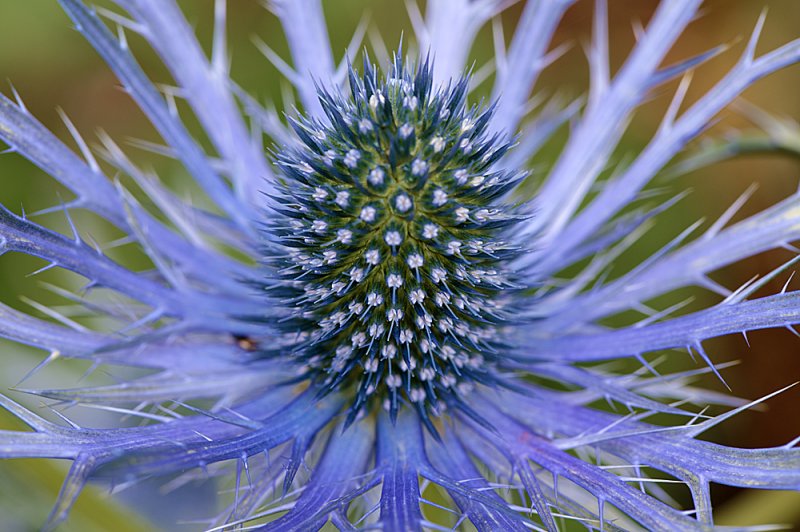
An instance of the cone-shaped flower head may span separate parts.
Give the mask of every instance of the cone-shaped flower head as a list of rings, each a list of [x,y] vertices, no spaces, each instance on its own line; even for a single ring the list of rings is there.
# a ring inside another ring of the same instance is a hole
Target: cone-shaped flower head
[[[350,97],[323,92],[319,96],[328,120],[294,123],[303,145],[277,153],[283,180],[269,229],[271,271],[279,271],[280,281],[267,286],[280,294],[291,310],[291,319],[279,318],[275,323],[289,334],[300,332],[296,353],[325,391],[346,387],[353,394],[351,416],[372,399],[381,399],[395,418],[400,394],[416,405],[435,405],[440,397],[467,392],[473,381],[490,382],[492,362],[500,348],[499,330],[507,324],[516,284],[508,268],[517,252],[507,241],[507,234],[521,218],[505,198],[524,174],[492,169],[509,147],[486,132],[492,111],[466,105],[467,79],[434,89],[428,62],[415,69],[406,66],[398,53],[388,73],[381,77],[367,60],[361,78],[350,68]]]

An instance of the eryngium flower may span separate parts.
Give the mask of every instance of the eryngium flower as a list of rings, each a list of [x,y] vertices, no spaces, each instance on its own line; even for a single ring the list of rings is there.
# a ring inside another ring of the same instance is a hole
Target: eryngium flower
[[[429,424],[428,409],[437,405],[439,396],[452,401],[475,381],[489,383],[496,379],[504,326],[510,319],[516,285],[512,282],[510,268],[518,254],[507,233],[522,220],[513,207],[499,201],[521,181],[522,175],[492,169],[509,148],[497,138],[486,138],[491,112],[465,108],[468,79],[455,80],[452,86],[433,88],[431,67],[426,63],[415,72],[406,70],[398,53],[385,79],[381,80],[367,61],[361,81],[350,69],[350,101],[325,94],[319,96],[330,125],[313,122],[294,125],[302,146],[276,155],[284,182],[280,185],[266,240],[271,242],[267,292],[279,292],[291,319],[278,312],[274,327],[298,339],[294,356],[308,367],[307,372],[323,394],[345,388],[352,397],[347,425],[359,414],[374,410],[373,399],[384,399],[392,421],[396,420],[400,397],[404,396]],[[283,346],[274,355],[286,355]]]
[[[663,68],[664,55],[697,13],[700,0],[662,2],[616,76],[608,77],[605,4],[597,2],[589,100],[525,119],[526,104],[538,73],[548,61],[547,44],[570,0],[528,1],[506,54],[499,48],[491,105],[467,104],[466,53],[478,29],[508,3],[494,0],[429,0],[425,19],[415,16],[420,53],[374,66],[334,68],[319,0],[272,0],[290,43],[294,70],[265,49],[295,86],[304,110],[287,110],[289,127],[229,81],[224,44],[224,2],[218,2],[215,50],[209,62],[173,0],[114,0],[128,15],[109,15],[122,29],[118,38],[81,0],[61,0],[63,7],[110,66],[169,146],[157,150],[177,158],[220,211],[216,213],[185,204],[136,166],[109,137],[101,136],[102,166],[71,125],[84,159],[56,139],[18,102],[0,97],[0,139],[76,194],[63,210],[88,209],[120,228],[153,261],[153,271],[133,272],[87,244],[78,231],[66,237],[4,208],[0,212],[0,250],[31,254],[88,279],[86,291],[69,295],[99,318],[89,330],[50,310],[60,324],[0,306],[0,336],[51,351],[42,365],[62,356],[149,369],[152,373],[112,385],[27,391],[70,405],[88,405],[143,418],[142,426],[107,429],[79,426],[63,414],[51,421],[0,395],[0,404],[33,430],[0,432],[0,457],[58,457],[74,462],[47,525],[60,523],[88,480],[106,480],[116,487],[156,475],[185,480],[231,472],[233,486],[229,510],[210,518],[209,528],[257,524],[271,530],[314,530],[329,521],[341,529],[411,530],[472,525],[479,530],[557,529],[571,518],[590,528],[708,529],[713,523],[709,483],[772,489],[800,489],[800,451],[793,446],[748,451],[698,440],[703,432],[753,404],[687,386],[688,376],[705,371],[719,373],[701,346],[711,336],[800,323],[800,293],[750,298],[763,282],[746,285],[712,307],[671,318],[677,308],[664,309],[629,327],[609,328],[600,321],[703,278],[720,267],[800,238],[796,196],[728,228],[717,223],[702,239],[686,242],[688,233],[638,267],[609,281],[603,274],[647,222],[672,203],[623,213],[655,175],[756,79],[800,60],[800,40],[756,57],[761,18],[738,64],[709,92],[681,112],[690,72],[718,49]],[[637,156],[608,178],[603,174],[631,115],[656,87],[683,75],[682,81],[657,134]],[[143,35],[166,65],[217,153],[209,157],[131,56],[123,37],[125,29]],[[575,123],[561,155],[529,202],[516,189],[541,144],[567,118]],[[684,347],[704,361],[703,370],[660,375],[650,353]],[[652,477],[663,473],[689,487],[694,508],[674,508]],[[155,207],[144,207],[122,185],[107,178],[104,170],[129,177],[147,193]],[[602,362],[626,358],[639,362],[641,371],[619,373]],[[702,408],[712,401],[736,408],[712,418]],[[624,415],[597,407],[598,398],[628,407]],[[247,120],[272,138],[266,143],[248,131]],[[655,424],[654,414],[667,414],[673,424]]]

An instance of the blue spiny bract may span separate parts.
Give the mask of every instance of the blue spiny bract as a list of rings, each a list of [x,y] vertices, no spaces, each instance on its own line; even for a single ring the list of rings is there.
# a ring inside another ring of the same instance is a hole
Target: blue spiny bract
[[[383,398],[385,405],[395,417],[400,394],[424,411],[441,397],[453,397],[469,388],[471,381],[486,382],[499,339],[497,332],[508,319],[509,301],[517,287],[507,266],[518,251],[505,242],[504,234],[521,216],[503,199],[524,175],[490,170],[509,147],[485,133],[491,111],[466,106],[467,79],[442,88],[434,87],[427,62],[415,70],[404,66],[398,55],[387,77],[380,77],[367,61],[362,79],[350,68],[350,98],[321,90],[320,99],[330,124],[311,120],[293,124],[303,146],[279,152],[276,159],[285,179],[276,209],[283,215],[270,227],[281,247],[273,252],[286,303],[292,310],[292,319],[279,322],[286,332],[302,331],[296,354],[327,391],[354,384],[351,416],[374,397]]]
[[[701,11],[701,0],[661,1],[625,59],[610,63],[607,3],[596,1],[586,98],[568,104],[560,93],[541,108],[537,75],[560,54],[551,39],[572,0],[524,1],[512,38],[504,39],[506,2],[497,0],[426,0],[424,16],[408,1],[419,50],[430,50],[435,67],[411,54],[406,64],[397,58],[380,79],[368,63],[360,80],[351,69],[349,97],[330,49],[321,0],[268,0],[286,33],[292,68],[264,44],[263,51],[295,87],[305,115],[291,129],[228,78],[225,1],[215,2],[215,38],[210,60],[174,0],[111,0],[101,13],[123,28],[115,34],[84,0],[59,0],[79,30],[103,57],[165,142],[155,150],[177,158],[210,203],[187,204],[103,134],[100,161],[68,120],[79,154],[58,139],[21,103],[0,94],[0,148],[26,158],[74,194],[63,207],[73,233],[68,236],[0,205],[0,255],[29,254],[49,269],[69,270],[68,287],[80,276],[88,283],[83,291],[52,287],[59,297],[26,313],[0,301],[0,337],[49,352],[27,375],[4,351],[0,374],[47,406],[33,411],[0,392],[0,408],[31,428],[0,428],[0,459],[58,458],[73,461],[45,530],[61,523],[84,485],[97,479],[118,489],[158,475],[192,502],[174,518],[203,529],[422,531],[470,528],[481,532],[586,529],[710,531],[714,526],[712,485],[781,490],[800,490],[800,438],[765,449],[728,447],[700,439],[716,425],[776,394],[750,402],[698,387],[691,380],[722,369],[702,347],[714,337],[800,325],[800,292],[787,282],[780,294],[756,297],[800,258],[738,289],[719,284],[721,268],[800,240],[800,194],[729,224],[746,195],[699,236],[683,225],[671,199],[656,203],[653,182],[737,153],[750,132],[683,159],[737,95],[761,77],[800,61],[800,39],[758,55],[763,16],[735,65],[709,91],[690,86],[691,73],[721,48],[663,66],[685,48],[673,46]],[[487,51],[473,37],[494,19],[492,112],[466,106],[463,73],[469,50]],[[140,68],[124,36],[134,31],[162,59],[176,87],[163,94]],[[743,106],[765,132],[755,143],[796,151],[790,122]],[[631,155],[632,122],[648,124],[674,78],[683,77],[658,129]],[[85,209],[116,227],[123,239],[91,245],[82,236],[107,224],[78,228],[70,216],[75,209]],[[522,207],[507,203],[522,175],[498,170],[522,168],[529,160],[543,169]],[[725,294],[717,304],[702,296],[689,308],[673,305],[694,284]],[[0,496],[3,529],[34,526]],[[79,358],[90,380],[76,386],[60,359]],[[695,352],[709,367],[678,371],[681,348]],[[160,495],[149,505],[164,530],[176,528]],[[137,249],[120,264],[102,250],[119,242]],[[221,488],[219,505],[194,480],[209,478]],[[40,389],[27,380],[42,370],[59,387]],[[282,146],[268,163],[260,130]],[[682,508],[660,487],[665,480],[683,492]],[[77,406],[103,410],[102,417],[72,416]],[[154,268],[130,270],[140,252],[148,256]],[[202,126],[203,140],[195,140],[184,120]],[[383,48],[376,28],[369,28],[377,52]],[[659,250],[664,234],[681,234]],[[681,198],[679,180],[665,182]],[[139,487],[152,500],[152,485]]]

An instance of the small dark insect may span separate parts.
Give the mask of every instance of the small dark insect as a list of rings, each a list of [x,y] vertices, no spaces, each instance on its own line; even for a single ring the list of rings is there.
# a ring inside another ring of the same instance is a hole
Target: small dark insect
[[[252,338],[242,335],[233,335],[233,339],[235,340],[237,346],[241,349],[248,352],[253,352],[259,350],[260,343]]]

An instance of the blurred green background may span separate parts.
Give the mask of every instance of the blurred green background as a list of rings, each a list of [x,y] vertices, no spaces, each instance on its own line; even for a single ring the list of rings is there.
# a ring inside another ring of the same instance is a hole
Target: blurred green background
[[[13,83],[34,115],[74,147],[56,109],[62,108],[91,143],[98,127],[123,144],[128,138],[158,140],[152,129],[87,42],[73,28],[54,0],[0,0],[0,77]],[[753,182],[760,187],[735,219],[763,209],[796,191],[800,174],[800,159],[784,152],[742,156],[681,177],[673,190],[691,188],[693,193],[660,219],[658,227],[619,267],[626,270],[700,217],[712,222]],[[769,14],[759,48],[762,53],[799,36],[800,3],[795,0],[723,0],[706,2],[702,17],[692,24],[667,58],[670,63],[727,42],[732,49],[697,70],[687,100],[697,99],[733,65],[760,12],[768,5]],[[737,396],[753,399],[800,380],[800,341],[784,330],[751,332],[749,348],[741,336],[716,339],[705,346],[715,362],[738,360],[742,363],[723,372]],[[274,101],[279,108],[285,83],[251,43],[256,35],[288,59],[288,52],[278,20],[257,0],[229,0],[229,31],[233,78],[263,101]],[[0,530],[30,530],[40,526],[55,498],[65,471],[64,465],[42,461],[0,462]],[[800,434],[800,390],[793,389],[769,401],[765,410],[744,413],[707,434],[712,440],[747,447],[782,445]],[[323,0],[336,59],[340,59],[361,17],[369,17],[373,37],[380,36],[390,50],[398,44],[401,34],[413,35],[403,3],[397,0]],[[536,90],[573,99],[585,93],[588,76],[583,48],[590,39],[592,1],[581,0],[567,13],[552,45],[572,43],[564,57],[544,72]],[[749,524],[763,522],[800,523],[800,497],[795,493],[751,494],[742,490],[714,487],[719,523]],[[71,195],[15,154],[0,156],[0,201],[19,213],[21,205],[29,212],[52,206]],[[43,280],[78,288],[78,279],[55,272],[33,278],[25,276],[42,265],[36,260],[9,254],[0,258],[0,300],[20,309],[31,310],[20,294],[48,305],[64,304],[41,286]],[[81,498],[64,530],[143,530],[150,526],[96,489],[89,489]],[[744,94],[746,100],[779,116],[800,119],[800,67],[794,66],[759,82]],[[646,22],[658,3],[650,0],[610,0],[611,69],[618,68],[634,41],[633,24]],[[652,135],[676,86],[673,82],[644,105],[623,140],[619,156],[636,152]],[[0,340],[0,389],[5,391],[18,382],[43,355]],[[756,274],[767,272],[792,256],[787,250],[763,254],[714,274],[714,280],[733,289]],[[182,194],[196,194],[177,165],[132,147],[128,154],[145,166],[151,165]],[[207,49],[211,40],[212,0],[189,0],[181,3]],[[154,81],[169,83],[169,77],[152,52],[135,36],[129,35],[131,46]],[[112,229],[85,214],[77,217],[83,232],[104,243],[118,236]],[[483,28],[470,55],[479,67],[493,56],[491,29]],[[732,110],[707,135],[719,139],[732,128],[748,130],[753,126]],[[54,373],[35,384],[76,381],[86,367],[80,364],[61,364]],[[555,141],[536,157],[536,169],[546,171],[559,151]],[[502,19],[508,38],[522,7],[523,1],[504,12]],[[63,215],[54,214],[37,220],[55,229],[65,230]],[[715,296],[693,290],[680,293],[696,295],[698,305],[716,302]],[[140,258],[123,253],[117,257],[135,268],[146,265]],[[763,294],[779,291],[787,277],[781,276],[763,290]],[[0,428],[18,427],[0,414]],[[488,83],[476,90],[475,98],[488,94]],[[721,390],[721,384],[708,378],[703,384]],[[8,84],[1,90],[10,95]]]

